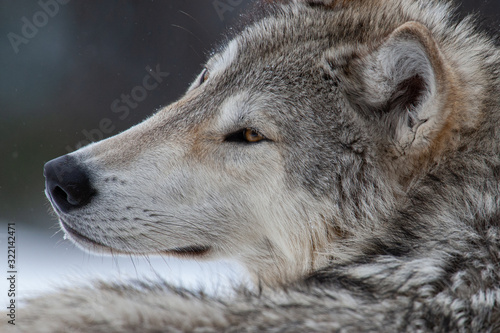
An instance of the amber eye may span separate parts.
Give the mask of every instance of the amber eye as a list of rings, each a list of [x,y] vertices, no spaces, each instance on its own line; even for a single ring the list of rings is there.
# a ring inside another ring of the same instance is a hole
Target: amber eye
[[[254,129],[250,128],[245,128],[243,134],[245,140],[251,143],[260,141],[264,139],[265,139],[264,136]]]
[[[207,81],[209,77],[209,71],[205,68],[202,73],[200,79],[199,85],[200,83],[200,85]]]
[[[257,130],[252,128],[246,128],[232,133],[226,136],[225,140],[226,142],[247,143],[255,143],[260,141],[267,140],[268,139]]]

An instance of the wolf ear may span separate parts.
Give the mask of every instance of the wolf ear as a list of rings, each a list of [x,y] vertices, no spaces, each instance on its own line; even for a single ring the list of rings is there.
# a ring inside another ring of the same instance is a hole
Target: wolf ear
[[[408,22],[398,28],[378,47],[365,58],[361,60],[361,77],[356,78],[362,88],[352,94],[350,100],[355,104],[371,119],[375,118],[381,121],[377,124],[386,133],[390,135],[390,139],[404,149],[417,146],[428,145],[444,125],[446,117],[445,101],[449,83],[449,71],[446,66],[445,60],[430,32],[425,26],[416,22]]]

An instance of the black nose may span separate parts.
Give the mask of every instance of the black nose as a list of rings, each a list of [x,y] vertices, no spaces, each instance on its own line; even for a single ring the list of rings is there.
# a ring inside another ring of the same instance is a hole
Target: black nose
[[[50,196],[52,203],[63,212],[68,212],[74,209],[82,207],[89,203],[92,197],[96,192],[91,186],[89,176],[85,169],[78,165],[77,161],[72,156],[64,155],[64,156],[54,159],[46,163],[44,167],[44,175],[46,179],[46,193]]]

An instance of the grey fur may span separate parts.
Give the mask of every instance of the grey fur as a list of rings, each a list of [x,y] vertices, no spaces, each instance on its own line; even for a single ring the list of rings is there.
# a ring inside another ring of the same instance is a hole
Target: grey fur
[[[221,102],[246,90],[245,106],[258,99],[259,112],[243,115],[238,127],[257,126],[272,139],[252,146],[233,148],[223,157],[228,176],[253,162],[257,171],[245,173],[250,192],[253,182],[274,172],[282,172],[286,193],[297,193],[308,201],[295,203],[284,233],[297,231],[314,253],[293,256],[304,265],[287,266],[283,248],[272,234],[255,243],[255,256],[261,258],[262,264],[238,257],[262,284],[260,292],[239,291],[233,299],[222,299],[144,282],[126,285],[99,284],[92,288],[72,288],[38,298],[19,311],[18,331],[29,332],[359,332],[500,332],[500,132],[499,51],[490,37],[478,32],[471,17],[457,21],[452,5],[444,1],[404,0],[354,0],[350,1],[296,1],[274,6],[235,37],[238,51],[228,67],[199,87],[195,82],[184,103],[174,106],[178,112],[149,131],[158,131],[143,138],[150,147],[167,140],[165,127],[184,133],[219,116]],[[206,225],[217,228],[204,231],[230,249],[223,235],[241,213],[236,206],[246,206],[245,194],[232,193],[234,200],[218,210],[205,212]],[[98,144],[73,155],[96,170],[126,170],[135,158],[133,149],[126,149],[128,156],[104,156]],[[97,242],[134,252],[139,245],[132,240],[124,245],[107,235],[96,235]],[[103,216],[103,229],[112,234],[117,228]],[[287,203],[275,201],[269,209],[278,210]],[[301,229],[311,222],[315,230]],[[274,158],[282,169],[274,169]],[[79,232],[90,232],[83,224]]]

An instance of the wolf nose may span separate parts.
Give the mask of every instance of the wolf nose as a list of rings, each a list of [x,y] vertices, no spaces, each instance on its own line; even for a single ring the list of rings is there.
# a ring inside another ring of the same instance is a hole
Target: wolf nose
[[[63,212],[67,213],[71,210],[85,206],[96,192],[91,186],[89,177],[87,173],[82,167],[78,165],[74,158],[65,154],[64,156],[54,159],[46,163],[44,167],[44,175],[46,179],[46,193],[50,198],[52,203]]]

